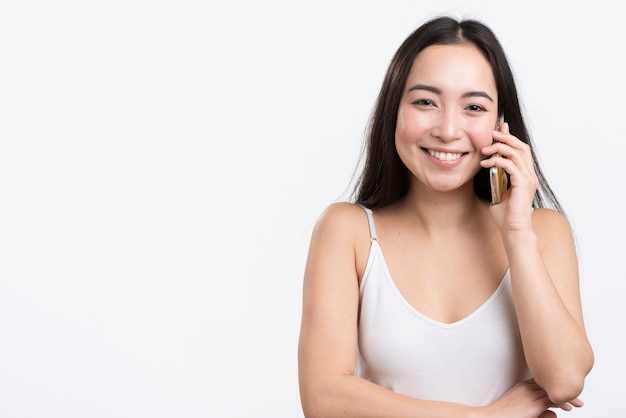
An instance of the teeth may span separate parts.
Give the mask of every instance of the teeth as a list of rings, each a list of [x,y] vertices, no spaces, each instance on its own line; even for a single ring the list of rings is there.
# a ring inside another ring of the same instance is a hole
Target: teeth
[[[448,153],[440,152],[432,150],[428,150],[429,154],[435,158],[436,158],[442,161],[453,161],[459,159],[462,155],[462,153]]]

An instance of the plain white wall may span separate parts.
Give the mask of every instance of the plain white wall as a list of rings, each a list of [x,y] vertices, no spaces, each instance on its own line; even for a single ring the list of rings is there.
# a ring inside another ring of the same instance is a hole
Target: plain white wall
[[[598,358],[583,395],[587,407],[562,416],[616,416],[626,367],[623,331],[626,268],[623,262],[626,232],[620,195],[625,190],[621,165],[626,143],[622,126],[624,108],[623,20],[610,1],[601,0],[577,6],[570,2],[424,1],[266,2],[140,1],[83,2],[77,1],[2,1],[0,9],[0,413],[4,417],[301,417],[297,385],[296,350],[300,316],[302,275],[311,227],[322,209],[344,193],[357,159],[365,124],[389,60],[405,36],[426,19],[441,12],[484,19],[496,31],[510,56],[536,143],[548,177],[568,211],[579,241],[582,292],[587,325]]]

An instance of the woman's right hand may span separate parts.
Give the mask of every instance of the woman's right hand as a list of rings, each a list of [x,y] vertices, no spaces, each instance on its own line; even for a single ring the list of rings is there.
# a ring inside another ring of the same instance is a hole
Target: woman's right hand
[[[518,383],[493,403],[483,408],[480,416],[498,418],[553,418],[558,415],[548,408],[558,407],[563,410],[568,411],[574,408],[583,406],[583,402],[578,398],[566,403],[559,405],[555,405],[551,402],[546,393],[532,378],[528,380]]]

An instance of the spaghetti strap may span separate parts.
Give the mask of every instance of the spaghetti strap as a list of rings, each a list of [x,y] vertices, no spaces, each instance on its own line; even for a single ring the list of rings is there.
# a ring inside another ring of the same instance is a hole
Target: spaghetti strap
[[[370,209],[360,204],[359,204],[365,211],[367,215],[369,224],[371,240],[373,241],[377,241],[378,240],[373,218],[373,211]]]

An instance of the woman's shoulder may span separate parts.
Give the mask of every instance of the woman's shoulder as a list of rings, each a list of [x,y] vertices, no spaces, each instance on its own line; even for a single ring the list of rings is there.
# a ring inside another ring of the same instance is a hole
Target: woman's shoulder
[[[536,208],[533,212],[532,221],[536,233],[541,240],[545,242],[550,242],[559,241],[564,238],[571,239],[572,235],[572,231],[570,223],[566,216],[556,210],[548,208]]]
[[[312,248],[323,248],[332,257],[338,257],[337,263],[346,256],[354,257],[350,264],[356,268],[356,274],[361,277],[365,267],[371,242],[370,230],[366,212],[363,207],[356,204],[345,202],[335,202],[326,207],[318,218],[314,228],[311,243]]]
[[[361,242],[369,242],[370,233],[366,210],[361,206],[353,203],[345,202],[334,202],[326,207],[319,216],[315,224],[313,231],[313,238],[316,240],[350,243],[356,245]]]
[[[326,207],[322,212],[317,221],[317,227],[331,227],[337,230],[348,230],[352,231],[362,225],[367,226],[366,210],[362,206],[348,202],[334,202]]]
[[[537,208],[533,210],[533,217],[532,217],[534,225],[542,227],[542,229],[546,228],[555,227],[565,227],[569,228],[569,222],[567,218],[561,213],[553,209],[549,208]]]
[[[365,208],[358,204],[345,201],[340,201],[338,202],[334,202],[327,206],[324,210],[323,214],[331,214],[331,216],[348,216],[348,217],[361,215],[362,217],[365,213]]]

